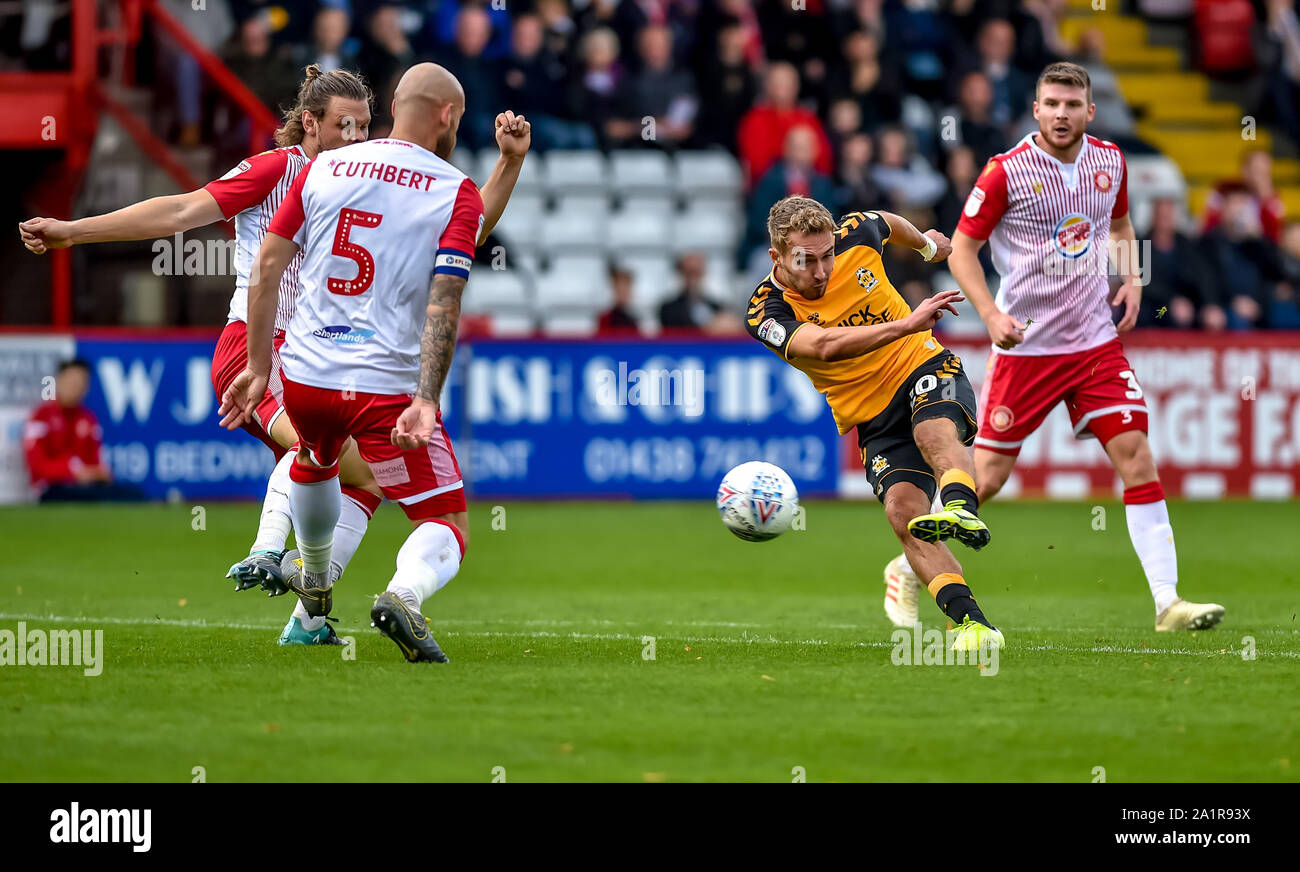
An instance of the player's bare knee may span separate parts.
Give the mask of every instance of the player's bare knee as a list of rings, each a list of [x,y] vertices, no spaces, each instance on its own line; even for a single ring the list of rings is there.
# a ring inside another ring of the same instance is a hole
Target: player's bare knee
[[[1158,480],[1158,475],[1148,439],[1142,431],[1129,431],[1116,436],[1106,443],[1105,449],[1126,487],[1132,487]]]
[[[914,518],[929,511],[930,503],[919,489],[914,486],[899,484],[887,492],[884,506],[886,517],[899,540],[906,541],[912,538],[907,525]]]

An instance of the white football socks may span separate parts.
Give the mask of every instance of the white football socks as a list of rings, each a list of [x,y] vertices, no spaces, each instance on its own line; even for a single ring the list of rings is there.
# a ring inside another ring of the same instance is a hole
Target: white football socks
[[[371,515],[351,494],[342,493],[339,518],[334,529],[330,561],[331,574],[336,580],[341,577],[358,548],[366,532]],[[291,617],[297,617],[306,631],[313,632],[319,629],[325,621],[324,617],[313,617],[308,615],[301,601],[297,601]],[[304,558],[304,570],[306,565]]]
[[[333,532],[333,546],[331,554],[331,566],[340,577],[358,549],[368,527],[370,515],[357,501],[347,494],[342,494],[339,516]]]
[[[334,531],[341,513],[341,491],[339,479],[337,475],[322,482],[306,482],[292,481],[289,493],[297,545],[303,561],[303,572],[318,577],[325,576],[329,572]]]
[[[249,554],[259,551],[283,551],[292,526],[289,492],[290,481],[289,470],[296,452],[290,451],[279,460],[269,478],[256,537]]]
[[[291,617],[297,618],[300,622],[304,630],[311,632],[315,632],[321,628],[326,622],[325,616],[312,617],[307,612],[300,599],[296,605]]]
[[[396,562],[397,570],[386,589],[399,597],[409,607],[418,613],[423,602],[452,580],[460,568],[462,553],[457,539],[449,526],[435,521],[422,524],[411,533],[399,551]]]
[[[1127,525],[1132,543],[1146,575],[1158,615],[1171,605],[1178,597],[1177,588],[1177,562],[1176,549],[1166,503],[1163,499],[1151,502],[1125,503]]]

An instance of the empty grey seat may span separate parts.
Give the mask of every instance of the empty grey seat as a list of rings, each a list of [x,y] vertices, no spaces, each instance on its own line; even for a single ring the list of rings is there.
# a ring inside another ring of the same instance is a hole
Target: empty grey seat
[[[552,151],[547,154],[546,165],[543,181],[547,189],[554,195],[605,193],[609,184],[609,170],[604,155],[597,151],[576,150],[572,151]]]
[[[610,184],[613,190],[622,194],[639,192],[670,196],[673,190],[673,171],[671,161],[665,153],[655,151],[626,150],[613,152],[610,158]]]
[[[542,323],[542,332],[551,336],[590,336],[596,332],[598,316],[595,312],[583,312],[572,311],[552,313],[544,316]]]
[[[730,153],[718,150],[684,151],[676,154],[676,187],[681,194],[689,198],[708,195],[739,197],[743,186],[743,175],[738,161]]]
[[[604,197],[571,197],[561,201],[553,211],[542,216],[538,243],[544,254],[553,255],[585,250],[603,250],[608,230],[608,205]]]
[[[466,313],[487,314],[505,310],[527,310],[530,305],[530,295],[528,291],[528,283],[519,272],[511,270],[495,270],[478,264],[472,271],[463,296],[463,308]]]
[[[535,295],[538,311],[544,314],[558,310],[570,310],[598,312],[608,307],[610,295],[606,262],[602,256],[580,255],[560,255],[552,258],[547,267],[538,273],[535,288]]]

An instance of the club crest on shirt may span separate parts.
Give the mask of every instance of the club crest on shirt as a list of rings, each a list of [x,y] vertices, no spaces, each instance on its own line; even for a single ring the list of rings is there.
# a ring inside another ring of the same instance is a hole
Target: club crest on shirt
[[[1063,257],[1073,259],[1083,256],[1090,250],[1092,235],[1092,222],[1088,217],[1080,213],[1072,213],[1063,217],[1054,228],[1052,241],[1056,249]]]
[[[992,410],[990,417],[990,423],[994,431],[1003,432],[1009,429],[1014,422],[1014,415],[1008,407],[1004,406],[998,406]]]
[[[1043,192],[1043,185],[1041,181],[1036,179],[1031,182],[1031,188],[1035,195],[1041,195]]]
[[[856,273],[856,279],[859,284],[865,291],[869,292],[877,286],[878,280],[874,275],[872,271],[865,267],[860,267]]]
[[[1094,182],[1096,189],[1100,192],[1104,193],[1108,192],[1112,184],[1111,176],[1104,170],[1098,170],[1094,175]]]

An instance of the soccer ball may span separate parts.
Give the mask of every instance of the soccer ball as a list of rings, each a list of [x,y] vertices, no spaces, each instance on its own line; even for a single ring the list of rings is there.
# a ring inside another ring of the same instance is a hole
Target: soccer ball
[[[798,508],[798,495],[794,484],[784,470],[773,464],[760,461],[750,461],[734,467],[722,479],[717,494],[717,506],[724,525],[739,538],[749,541],[767,541],[783,533],[790,527]]]

